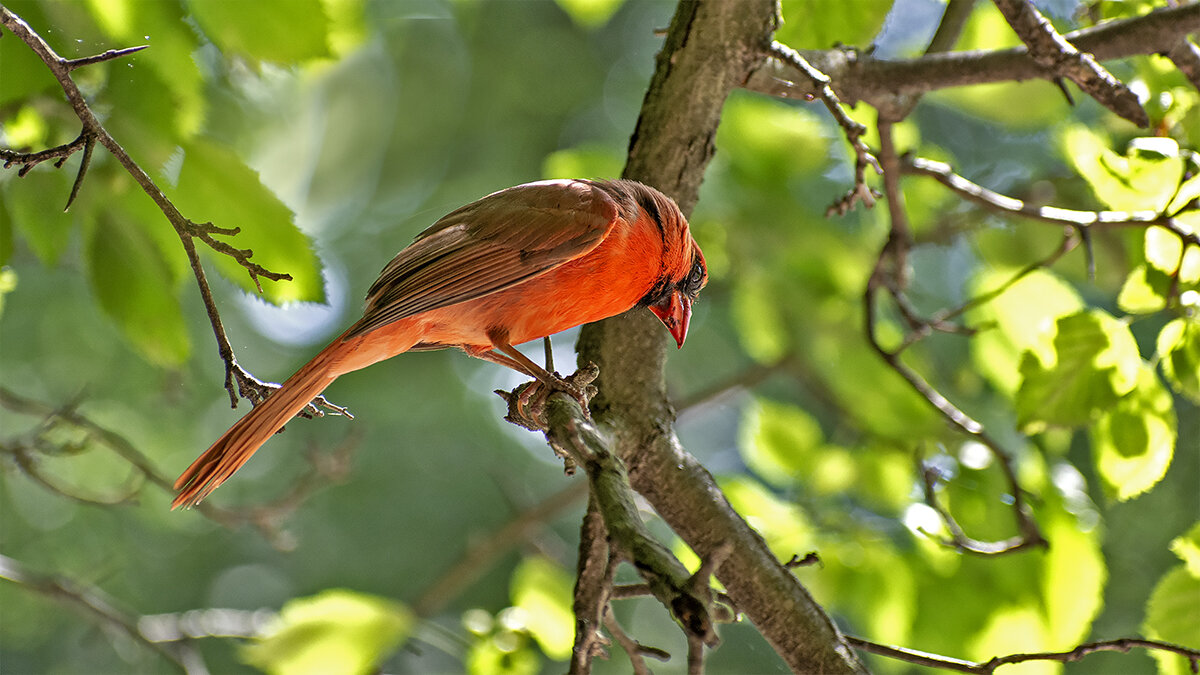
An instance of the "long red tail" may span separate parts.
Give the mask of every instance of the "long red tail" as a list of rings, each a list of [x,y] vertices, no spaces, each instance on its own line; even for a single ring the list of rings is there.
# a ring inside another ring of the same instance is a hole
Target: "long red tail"
[[[321,352],[286,381],[282,386],[230,428],[177,479],[173,487],[179,492],[172,504],[172,510],[181,506],[190,508],[196,505],[240,468],[265,442],[335,380],[342,373],[336,369],[339,340]]]

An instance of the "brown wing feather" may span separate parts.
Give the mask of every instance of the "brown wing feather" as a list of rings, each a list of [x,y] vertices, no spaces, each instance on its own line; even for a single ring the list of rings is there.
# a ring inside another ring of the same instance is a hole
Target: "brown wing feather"
[[[474,299],[509,287],[546,272],[597,247],[618,220],[619,206],[605,190],[587,180],[534,182],[499,191],[448,214],[422,233],[387,265],[368,293],[364,316],[346,335],[347,339],[414,314]]]

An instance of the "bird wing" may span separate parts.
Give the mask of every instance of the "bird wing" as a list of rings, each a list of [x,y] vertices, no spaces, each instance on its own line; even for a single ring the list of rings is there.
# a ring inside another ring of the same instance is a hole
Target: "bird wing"
[[[603,241],[619,218],[619,206],[605,190],[587,180],[533,182],[499,191],[449,213],[416,237],[413,243],[395,256],[368,292],[364,316],[344,337],[357,336],[408,316],[491,294],[535,277],[591,251]]]

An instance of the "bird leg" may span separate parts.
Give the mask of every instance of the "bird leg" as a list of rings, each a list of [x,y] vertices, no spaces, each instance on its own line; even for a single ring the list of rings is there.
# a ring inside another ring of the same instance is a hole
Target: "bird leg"
[[[583,369],[565,378],[538,365],[506,341],[496,339],[494,343],[494,351],[470,351],[471,355],[503,365],[535,378],[535,381],[521,386],[510,395],[504,395],[509,404],[508,420],[526,428],[537,431],[544,430],[545,426],[540,420],[546,399],[555,391],[561,391],[570,395],[578,401],[586,417],[590,399],[597,391],[591,384],[598,374],[594,367]]]

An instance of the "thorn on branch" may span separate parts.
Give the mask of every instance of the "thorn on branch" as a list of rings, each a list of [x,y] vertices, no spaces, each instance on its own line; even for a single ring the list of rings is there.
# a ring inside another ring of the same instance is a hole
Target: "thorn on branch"
[[[64,211],[68,210],[77,197],[90,164],[92,153],[96,143],[95,135],[85,132],[86,138],[81,163],[76,177],[71,189]],[[60,168],[65,158],[55,164]]]
[[[62,60],[62,64],[68,72],[81,67],[115,59],[144,50],[150,46],[148,44],[120,49],[111,49],[99,54],[93,56],[67,60]]]

